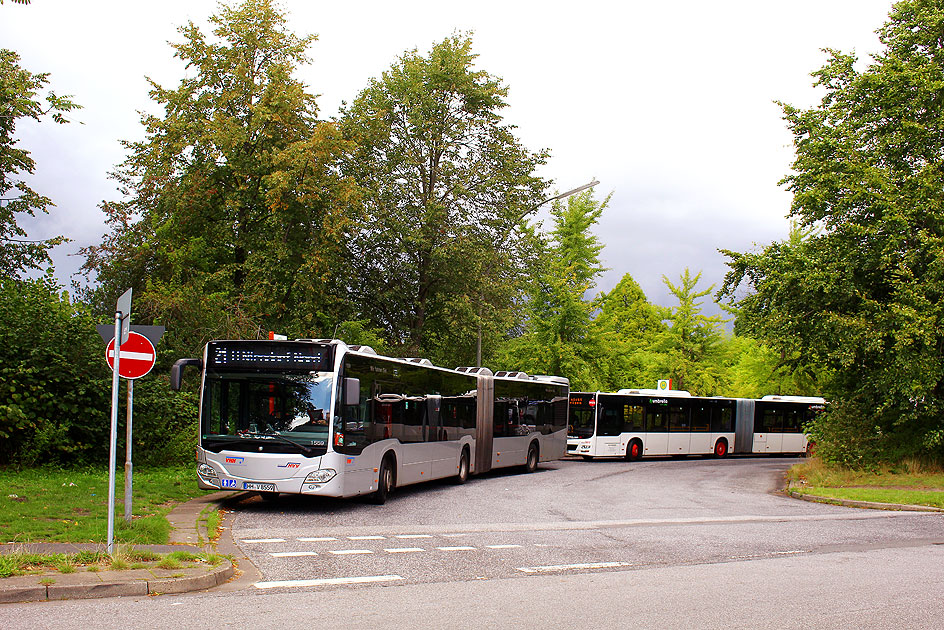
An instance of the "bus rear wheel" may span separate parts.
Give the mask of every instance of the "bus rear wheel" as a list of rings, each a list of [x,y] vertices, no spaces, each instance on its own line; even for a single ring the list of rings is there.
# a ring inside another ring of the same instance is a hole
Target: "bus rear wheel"
[[[627,461],[638,461],[642,455],[642,443],[638,440],[634,439],[628,444],[625,459]]]
[[[395,486],[395,480],[393,463],[390,457],[385,457],[382,461],[379,471],[378,480],[378,487],[375,493],[371,497],[371,502],[377,505],[383,505],[392,493]]]
[[[469,477],[470,466],[469,459],[469,454],[467,450],[463,449],[459,462],[457,475],[455,479],[455,483],[460,485],[466,483]]]
[[[723,439],[719,439],[716,443],[714,449],[714,454],[716,458],[725,458],[728,453],[728,446],[727,441]]]
[[[525,472],[532,473],[537,469],[539,460],[539,453],[537,445],[532,442],[529,447],[525,467]]]

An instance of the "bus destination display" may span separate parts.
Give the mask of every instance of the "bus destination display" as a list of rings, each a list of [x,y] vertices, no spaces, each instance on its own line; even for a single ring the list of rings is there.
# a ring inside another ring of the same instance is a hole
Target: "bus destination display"
[[[240,369],[278,368],[284,370],[331,371],[329,348],[312,344],[287,343],[267,341],[237,341],[235,342],[211,342],[208,347],[207,362],[209,368]]]

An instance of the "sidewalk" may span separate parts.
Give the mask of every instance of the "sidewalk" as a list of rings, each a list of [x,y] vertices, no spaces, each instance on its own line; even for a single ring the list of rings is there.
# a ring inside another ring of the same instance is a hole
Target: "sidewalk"
[[[141,563],[147,568],[93,571],[77,568],[73,574],[50,570],[42,573],[0,579],[0,603],[147,595],[181,593],[219,587],[242,588],[242,581],[256,579],[258,572],[233,543],[230,531],[230,515],[224,514],[220,538],[212,545],[204,522],[198,522],[198,517],[204,509],[218,507],[227,499],[233,498],[233,493],[221,492],[204,496],[176,506],[168,515],[172,528],[169,545],[136,545],[134,549],[151,551],[163,554],[180,551],[196,554],[207,552],[232,558],[235,563],[225,557],[220,564],[212,566],[204,562],[188,562],[177,568],[159,568],[156,562]],[[104,544],[34,543],[0,545],[0,554],[19,552],[43,554],[73,553],[83,550],[104,551]]]

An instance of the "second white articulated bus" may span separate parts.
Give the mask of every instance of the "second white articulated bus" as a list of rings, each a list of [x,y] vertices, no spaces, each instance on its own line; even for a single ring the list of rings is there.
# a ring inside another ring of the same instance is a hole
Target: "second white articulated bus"
[[[301,340],[293,341],[212,341],[206,345],[203,358],[178,360],[172,371],[171,387],[179,390],[185,366],[200,367],[202,379],[197,457],[198,484],[201,488],[258,492],[267,498],[286,492],[342,498],[372,493],[374,501],[382,504],[395,487],[451,476],[462,484],[470,473],[483,473],[493,468],[520,466],[532,472],[540,462],[558,459],[565,454],[569,383],[565,378],[490,371],[484,368],[440,369],[424,359],[399,359],[380,356],[368,347],[350,346],[336,340]]]
[[[645,456],[698,454],[725,457],[731,452],[748,454],[803,453],[807,451],[808,441],[802,430],[803,425],[826,406],[823,398],[783,396],[766,396],[760,400],[713,397],[694,397],[684,390],[624,390],[613,393],[571,393],[567,453],[590,459],[597,457],[621,457],[631,461]]]

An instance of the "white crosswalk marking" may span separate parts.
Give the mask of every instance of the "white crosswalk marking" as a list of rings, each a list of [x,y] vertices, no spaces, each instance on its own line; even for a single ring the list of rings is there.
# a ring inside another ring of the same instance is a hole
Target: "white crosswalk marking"
[[[370,583],[394,581],[406,579],[398,575],[384,575],[382,576],[372,576],[337,578],[323,579],[258,582],[253,585],[258,589],[262,589],[286,587],[307,587]]]
[[[504,549],[521,548],[521,545],[513,544],[505,544],[501,545],[486,545],[486,548],[493,549]]]
[[[477,549],[475,547],[467,546],[445,546],[441,547],[436,547],[436,549],[444,551],[473,551]]]

